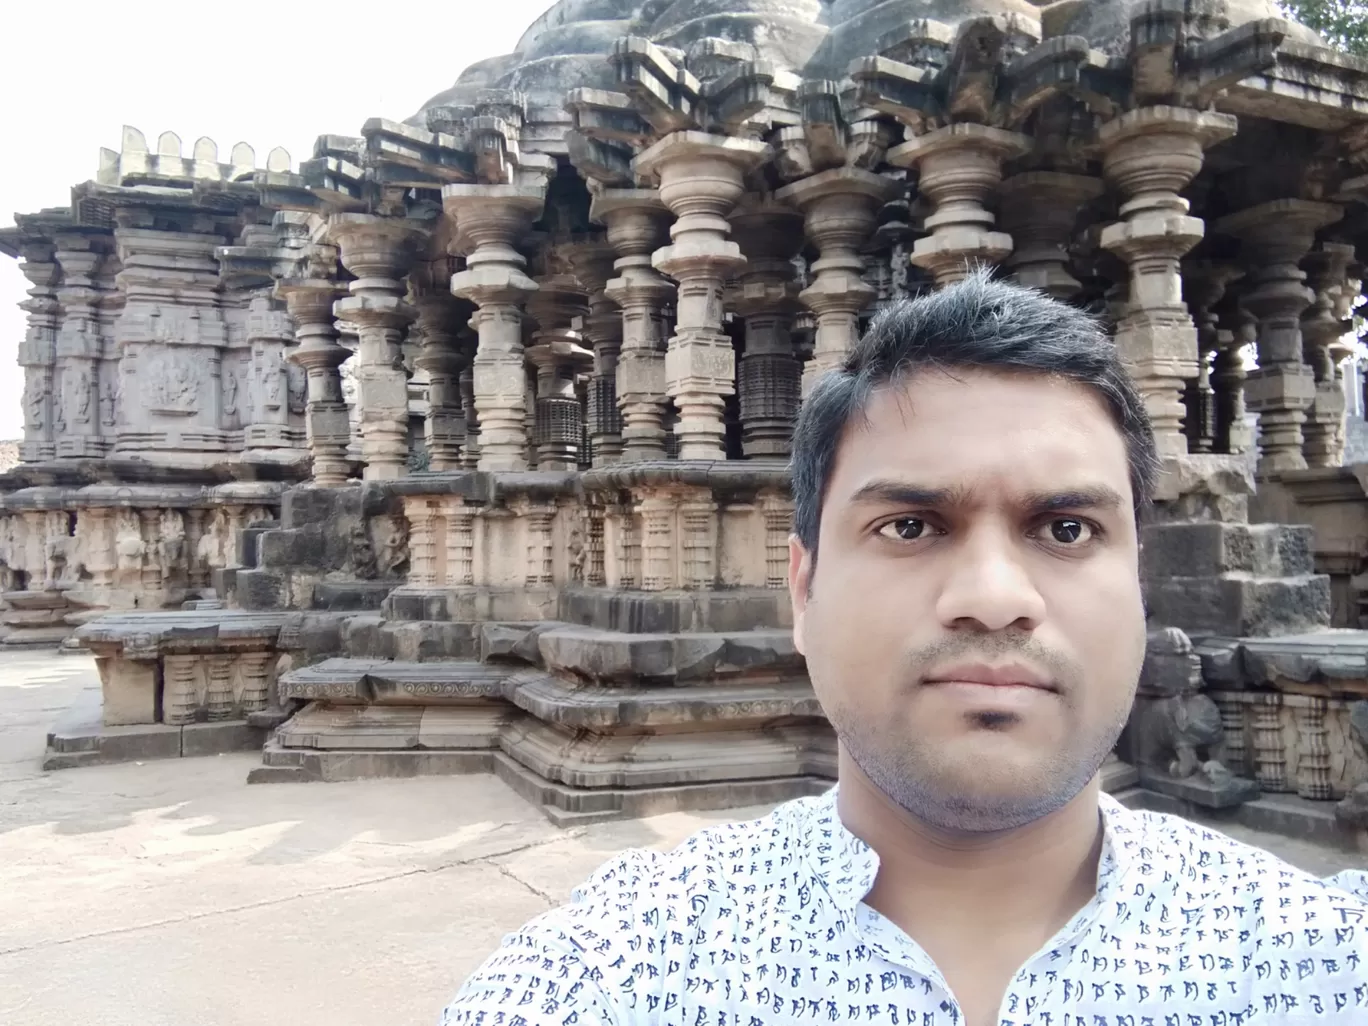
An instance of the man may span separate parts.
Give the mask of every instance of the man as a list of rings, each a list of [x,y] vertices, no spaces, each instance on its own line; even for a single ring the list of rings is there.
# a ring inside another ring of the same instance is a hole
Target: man
[[[1159,468],[1146,411],[1106,335],[1082,312],[978,272],[964,282],[882,314],[840,370],[821,379],[799,415],[792,457],[795,522],[788,572],[797,643],[839,742],[839,786],[824,796],[787,803],[762,820],[703,831],[669,854],[631,850],[600,869],[569,905],[543,915],[515,934],[471,977],[444,1016],[447,1023],[743,1026],[835,1021],[897,1026],[1233,1026],[1239,1022],[1368,1024],[1368,905],[1261,852],[1177,818],[1128,811],[1100,790],[1098,771],[1127,722],[1144,654],[1147,629],[1138,573],[1138,525]]]

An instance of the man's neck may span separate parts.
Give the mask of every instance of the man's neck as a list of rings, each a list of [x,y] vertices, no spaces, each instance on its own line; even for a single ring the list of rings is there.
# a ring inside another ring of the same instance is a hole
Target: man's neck
[[[924,823],[887,798],[842,751],[840,759],[839,815],[847,829],[870,846],[880,858],[879,874],[866,902],[918,939],[921,932],[955,926],[965,931],[1016,929],[1044,940],[1059,930],[1096,893],[1096,875],[1103,842],[1096,779],[1063,808],[1023,827],[990,834],[943,831]]]

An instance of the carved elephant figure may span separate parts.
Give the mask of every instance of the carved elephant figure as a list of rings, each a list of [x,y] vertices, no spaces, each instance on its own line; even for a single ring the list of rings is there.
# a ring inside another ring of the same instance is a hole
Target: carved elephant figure
[[[1162,699],[1156,702],[1153,723],[1160,728],[1159,742],[1171,757],[1167,768],[1172,775],[1181,779],[1192,776],[1206,763],[1211,761],[1222,762],[1224,733],[1220,712],[1214,700],[1204,694],[1188,694]]]

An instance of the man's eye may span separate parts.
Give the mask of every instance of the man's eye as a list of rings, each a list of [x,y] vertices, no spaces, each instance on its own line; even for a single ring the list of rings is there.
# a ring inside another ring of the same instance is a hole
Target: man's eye
[[[1093,529],[1087,522],[1074,518],[1054,518],[1048,526],[1050,536],[1054,542],[1068,546],[1075,546],[1093,539],[1094,533]]]
[[[920,538],[926,530],[926,522],[916,518],[901,518],[882,525],[879,530],[880,534],[891,539],[911,541]]]

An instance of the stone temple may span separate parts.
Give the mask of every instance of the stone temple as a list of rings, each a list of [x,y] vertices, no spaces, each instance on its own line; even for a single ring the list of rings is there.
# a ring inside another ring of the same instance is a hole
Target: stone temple
[[[307,160],[129,130],[64,206],[19,216],[0,241],[28,277],[22,465],[0,477],[4,643],[84,646],[101,666],[103,707],[72,712],[50,734],[49,767],[254,747],[261,782],[493,771],[560,822],[781,799],[828,786],[836,748],[791,642],[786,582],[789,437],[805,391],[844,355],[881,305],[959,280],[977,262],[1106,319],[1149,405],[1166,467],[1142,567],[1154,628],[1139,700],[1103,781],[1131,805],[1215,814],[1345,844],[1368,843],[1368,464],[1345,466],[1347,329],[1368,261],[1368,67],[1256,0],[558,0],[509,53],[477,63],[406,121],[370,119],[357,136],[321,135]]]

